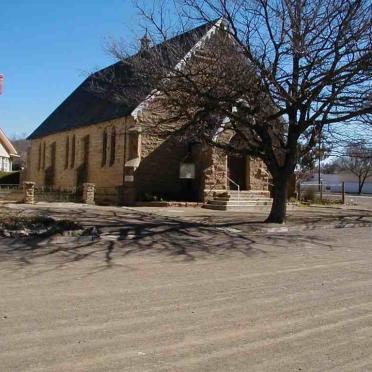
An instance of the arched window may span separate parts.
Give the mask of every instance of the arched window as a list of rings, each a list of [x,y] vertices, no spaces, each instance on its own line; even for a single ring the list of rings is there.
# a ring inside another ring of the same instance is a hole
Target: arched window
[[[42,144],[40,141],[38,151],[38,170],[41,170],[42,164]]]
[[[42,169],[45,169],[46,163],[46,144],[44,141],[43,145],[43,149],[42,164]]]
[[[70,168],[74,168],[75,166],[75,160],[76,144],[76,139],[75,135],[72,136],[71,149],[71,157]]]
[[[115,127],[113,127],[111,133],[111,138],[110,155],[110,166],[111,166],[115,163],[116,151],[116,131]]]
[[[102,158],[101,165],[103,168],[106,164],[107,160],[107,154],[108,138],[107,131],[106,128],[103,132],[102,137]]]
[[[69,136],[66,137],[65,150],[65,169],[67,169],[69,165],[69,159],[70,153],[69,155],[70,145]]]

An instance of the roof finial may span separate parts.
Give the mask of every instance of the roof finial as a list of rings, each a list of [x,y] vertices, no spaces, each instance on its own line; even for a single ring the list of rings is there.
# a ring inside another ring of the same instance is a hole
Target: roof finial
[[[151,40],[148,35],[148,31],[146,27],[146,29],[145,34],[141,40],[140,39],[141,45],[141,51],[144,51],[149,49],[150,47]]]

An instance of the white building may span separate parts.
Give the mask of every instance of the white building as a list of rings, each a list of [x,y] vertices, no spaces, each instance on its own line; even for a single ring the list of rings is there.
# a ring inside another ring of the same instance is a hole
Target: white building
[[[358,193],[358,177],[350,172],[345,171],[337,174],[321,174],[321,179],[324,185],[329,191],[334,192],[341,192],[342,183],[344,183],[346,193]],[[365,181],[362,191],[363,194],[372,194],[372,177],[368,177]],[[318,176],[319,175],[315,174],[306,182],[303,184],[313,184],[313,185],[318,183]]]
[[[16,150],[1,128],[0,129],[0,172],[11,172],[12,170],[12,163],[14,158],[18,158],[19,156]]]

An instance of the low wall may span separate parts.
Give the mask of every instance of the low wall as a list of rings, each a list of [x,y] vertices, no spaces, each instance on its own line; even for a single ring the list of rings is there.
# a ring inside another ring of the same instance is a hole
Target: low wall
[[[0,201],[9,202],[22,202],[23,200],[23,190],[21,189],[0,189]]]
[[[80,193],[73,192],[69,191],[55,191],[51,190],[45,191],[41,191],[36,189],[35,192],[35,202],[81,202],[82,198],[82,194]]]
[[[94,200],[97,205],[118,205],[122,204],[122,188],[120,187],[96,187]]]

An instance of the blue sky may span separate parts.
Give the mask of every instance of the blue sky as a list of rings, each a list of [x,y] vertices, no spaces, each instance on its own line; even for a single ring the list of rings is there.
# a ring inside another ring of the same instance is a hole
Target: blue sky
[[[0,125],[9,136],[29,134],[85,79],[88,73],[112,63],[113,59],[104,50],[104,41],[107,36],[121,37],[133,43],[142,31],[138,25],[139,18],[131,0],[0,0],[0,74],[5,75],[3,93],[0,97]]]

